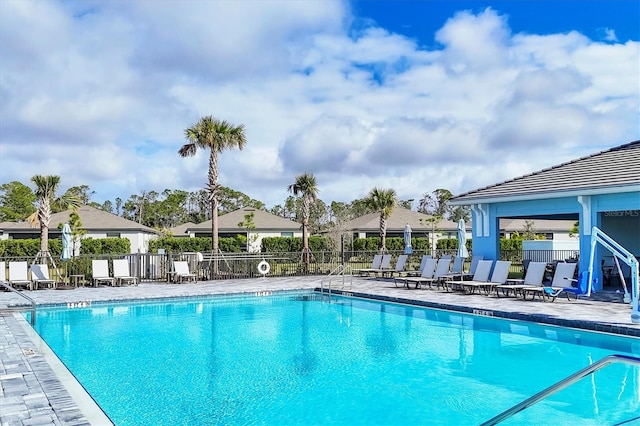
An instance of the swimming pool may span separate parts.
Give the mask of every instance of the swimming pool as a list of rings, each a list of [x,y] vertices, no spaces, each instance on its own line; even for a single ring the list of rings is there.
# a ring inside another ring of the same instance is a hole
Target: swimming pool
[[[459,313],[345,297],[332,297],[330,304],[313,292],[266,294],[260,297],[235,296],[180,299],[158,302],[124,302],[87,307],[38,309],[37,331],[117,425],[238,424],[333,424],[338,425],[371,424],[399,425],[414,424],[478,424],[575,371],[611,353],[640,354],[639,340],[527,323],[472,316]],[[636,416],[640,408],[640,370],[635,366],[613,365],[513,417],[510,424],[613,424]]]

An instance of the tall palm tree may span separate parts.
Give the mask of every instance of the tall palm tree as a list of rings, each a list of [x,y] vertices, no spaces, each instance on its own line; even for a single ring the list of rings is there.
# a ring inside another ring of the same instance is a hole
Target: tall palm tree
[[[212,250],[214,254],[218,254],[218,196],[219,188],[218,179],[219,173],[218,154],[228,149],[238,148],[242,150],[246,144],[245,128],[243,124],[235,126],[226,121],[217,119],[210,116],[206,116],[185,130],[185,136],[188,142],[180,148],[179,153],[181,157],[194,156],[198,149],[210,149],[207,187],[209,192],[209,199],[211,203],[212,227]]]
[[[302,216],[303,246],[302,253],[305,266],[305,272],[308,272],[310,259],[309,238],[309,220],[311,204],[317,200],[319,191],[317,186],[316,179],[311,173],[305,173],[304,174],[297,176],[294,183],[288,186],[287,190],[296,196],[300,195],[302,203]]]
[[[380,218],[381,253],[386,251],[386,238],[387,220],[391,215],[394,209],[398,204],[396,191],[392,189],[382,189],[374,187],[365,199],[365,202],[368,207],[373,210],[379,212]]]
[[[48,234],[49,226],[53,209],[60,211],[71,208],[76,209],[80,207],[82,201],[76,195],[70,194],[66,194],[56,198],[56,194],[60,181],[60,177],[52,175],[45,176],[41,175],[36,175],[30,179],[35,185],[36,206],[37,210],[27,219],[32,225],[40,227],[40,251],[37,259],[46,260],[48,249]]]

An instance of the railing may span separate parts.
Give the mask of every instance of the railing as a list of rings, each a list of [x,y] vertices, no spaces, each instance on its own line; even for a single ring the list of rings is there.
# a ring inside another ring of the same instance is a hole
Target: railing
[[[36,302],[31,298],[22,292],[17,290],[9,285],[5,281],[0,281],[0,286],[8,290],[17,294],[28,301],[31,306],[31,317],[30,322],[32,326],[35,325],[36,319]],[[0,311],[5,310],[16,310],[14,309],[24,310],[21,306],[14,307],[0,308]]]
[[[354,270],[369,267],[373,258],[377,251],[341,251],[311,252],[309,266],[305,265],[300,252],[260,253],[222,253],[215,256],[210,252],[192,252],[141,253],[114,255],[85,255],[77,256],[68,261],[63,262],[56,259],[57,266],[64,280],[71,275],[83,275],[88,282],[92,277],[92,259],[128,259],[131,276],[138,277],[140,281],[167,281],[173,260],[188,261],[190,271],[197,274],[199,280],[207,280],[237,278],[256,278],[262,276],[257,267],[264,258],[270,265],[269,277],[288,277],[314,275],[326,275],[342,264],[350,266]],[[522,251],[501,251],[500,260],[512,260],[510,272],[516,274],[522,272]],[[418,269],[423,252],[414,252],[407,261],[406,269]],[[547,258],[562,257],[571,253],[547,250],[536,251],[535,256]],[[33,257],[4,257],[0,259],[5,261],[5,266],[10,261],[32,261]],[[436,258],[448,254],[455,256],[455,251],[447,250],[436,250]],[[393,262],[404,251],[392,251]],[[110,261],[108,267],[113,268]]]
[[[481,424],[481,426],[488,426],[495,425],[526,409],[549,396],[554,394],[587,376],[613,363],[620,363],[636,365],[640,366],[640,358],[617,354],[613,354],[605,357],[560,381],[514,406]]]
[[[342,289],[346,288],[345,287],[347,273],[349,277],[349,289],[351,289],[353,280],[352,269],[350,265],[340,265],[329,273],[326,277],[321,280],[321,293],[324,294],[324,287],[326,282],[328,286],[328,290],[329,298],[331,295],[331,284],[333,280],[338,277],[342,277]]]

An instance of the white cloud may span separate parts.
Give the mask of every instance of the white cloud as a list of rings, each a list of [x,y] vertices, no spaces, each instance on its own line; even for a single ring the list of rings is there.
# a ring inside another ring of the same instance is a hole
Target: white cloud
[[[415,41],[370,23],[353,31],[349,4],[340,1],[182,2],[47,2],[9,1],[0,2],[0,118],[0,183],[17,180],[27,183],[34,174],[60,174],[65,187],[86,184],[96,191],[96,201],[127,197],[141,191],[172,189],[197,190],[205,185],[208,153],[182,159],[176,152],[184,142],[183,130],[201,116],[211,114],[246,126],[248,142],[246,150],[224,152],[220,158],[222,184],[244,192],[270,206],[286,199],[286,187],[302,172],[316,173],[323,201],[348,201],[364,196],[373,186],[394,187],[403,199],[416,198],[439,187],[462,192],[566,161],[638,138],[640,42],[594,41],[577,32],[545,35],[511,33],[507,18],[491,8],[477,14],[462,11],[449,18],[435,35],[438,47],[423,48]]]

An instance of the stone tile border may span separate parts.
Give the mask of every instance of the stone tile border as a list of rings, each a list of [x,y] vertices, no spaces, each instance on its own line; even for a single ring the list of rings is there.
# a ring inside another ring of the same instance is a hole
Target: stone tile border
[[[571,328],[587,330],[632,337],[640,337],[640,328],[634,328],[624,325],[604,323],[596,321],[567,319],[554,317],[543,314],[537,314],[503,311],[492,309],[479,309],[467,306],[446,304],[420,300],[365,293],[340,290],[331,290],[331,293],[368,299],[389,302],[453,311],[476,315],[500,318],[547,324]],[[328,290],[325,289],[323,293],[328,294]],[[320,287],[314,290],[320,292]]]

